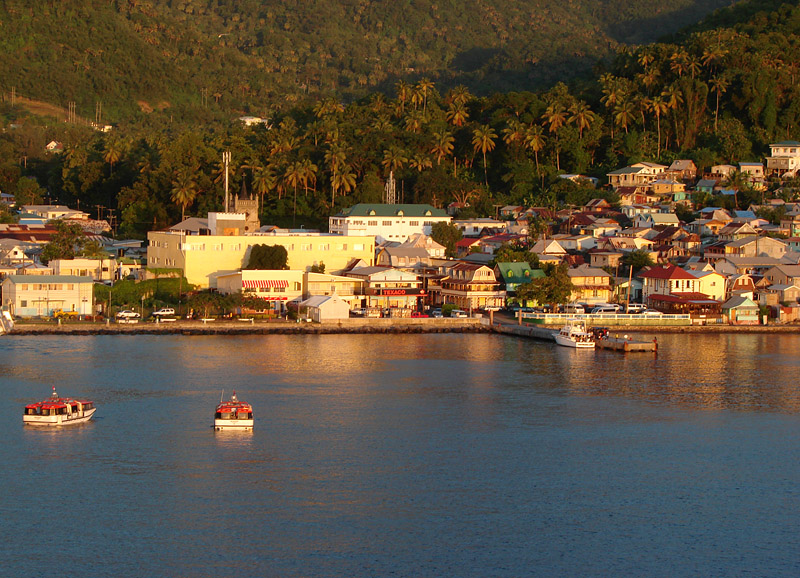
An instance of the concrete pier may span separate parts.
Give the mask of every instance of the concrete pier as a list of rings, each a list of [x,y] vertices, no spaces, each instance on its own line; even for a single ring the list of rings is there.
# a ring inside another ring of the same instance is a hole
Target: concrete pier
[[[657,352],[658,347],[657,338],[654,338],[653,341],[635,340],[629,335],[620,336],[616,335],[613,337],[610,336],[596,341],[596,348],[627,352]]]

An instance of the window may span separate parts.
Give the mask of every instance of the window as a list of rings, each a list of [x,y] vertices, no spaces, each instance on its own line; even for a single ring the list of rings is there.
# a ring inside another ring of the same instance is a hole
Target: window
[[[375,227],[378,225],[378,221],[376,220],[371,220],[369,221],[368,222],[368,226]]]
[[[362,244],[354,244],[353,250],[356,251],[364,251],[364,245]]]
[[[221,244],[216,244],[213,246],[213,250],[216,251],[222,251],[223,249],[223,244],[219,243]]]
[[[24,307],[23,308],[28,306],[27,304],[27,300],[21,300],[20,303],[20,307]]]
[[[311,251],[312,249],[312,245],[310,244],[302,244],[301,247],[301,251]]]
[[[392,221],[383,221],[382,224],[383,226],[388,227],[392,226]]]
[[[319,249],[321,251],[329,251],[330,249],[330,245],[326,243],[327,244],[320,244]]]
[[[410,220],[409,225],[415,227],[419,226],[419,221],[411,221]]]

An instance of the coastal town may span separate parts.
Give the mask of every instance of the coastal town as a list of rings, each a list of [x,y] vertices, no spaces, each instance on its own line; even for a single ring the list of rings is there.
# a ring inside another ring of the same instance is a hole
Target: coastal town
[[[259,220],[259,200],[254,194],[226,195],[224,210],[201,217],[190,217],[166,229],[149,231],[146,242],[112,238],[109,222],[61,205],[22,205],[18,223],[0,225],[0,268],[3,308],[17,321],[33,320],[146,322],[180,318],[301,319],[318,322],[360,317],[392,319],[489,316],[499,310],[540,323],[560,323],[564,315],[601,315],[605,325],[737,325],[790,324],[800,318],[800,204],[774,182],[794,176],[800,164],[800,142],[784,141],[770,145],[771,154],[765,161],[697,168],[691,160],[676,160],[669,166],[644,161],[611,172],[603,185],[585,176],[564,174],[562,178],[613,190],[618,202],[610,203],[599,196],[583,206],[497,206],[495,216],[459,219],[459,202],[441,209],[428,204],[398,203],[389,186],[383,203],[358,203],[329,217],[329,232],[264,225]],[[76,225],[95,250],[93,255],[46,259],[46,249],[63,231],[62,223]],[[178,295],[146,293],[122,303],[113,298],[116,285],[179,278]],[[696,207],[698,198],[736,197],[740,184],[763,192],[763,203],[733,210],[712,206]],[[204,293],[247,297],[227,312],[209,304],[202,312],[192,305],[192,298]],[[555,297],[541,298],[544,279],[567,275]],[[277,264],[259,264],[255,254],[280,248]],[[14,208],[13,196],[3,195],[3,202]]]

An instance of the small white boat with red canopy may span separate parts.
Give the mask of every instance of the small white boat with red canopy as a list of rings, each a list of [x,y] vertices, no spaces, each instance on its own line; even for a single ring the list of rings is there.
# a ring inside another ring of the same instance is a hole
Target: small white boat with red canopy
[[[89,421],[97,410],[92,401],[60,397],[54,386],[51,396],[46,400],[25,406],[23,420],[24,424],[40,426],[56,426],[77,424]]]
[[[239,401],[235,391],[234,391],[229,401],[223,401],[217,406],[215,414],[214,424],[215,430],[252,430],[254,422],[252,406],[248,403]]]

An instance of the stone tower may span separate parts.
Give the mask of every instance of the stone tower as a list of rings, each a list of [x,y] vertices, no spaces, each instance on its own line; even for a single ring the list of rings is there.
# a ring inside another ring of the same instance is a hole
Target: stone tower
[[[246,189],[245,184],[243,179],[240,194],[235,197],[234,202],[234,207],[233,212],[245,214],[245,233],[252,233],[258,231],[260,227],[258,198],[253,195],[248,195]]]

